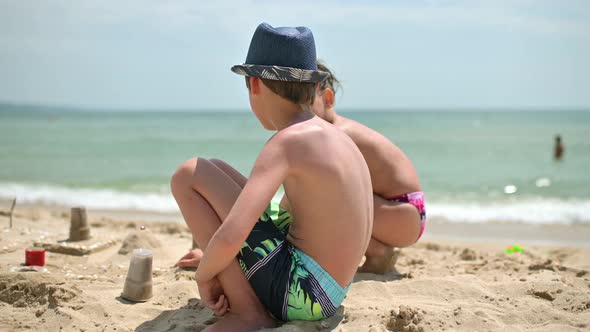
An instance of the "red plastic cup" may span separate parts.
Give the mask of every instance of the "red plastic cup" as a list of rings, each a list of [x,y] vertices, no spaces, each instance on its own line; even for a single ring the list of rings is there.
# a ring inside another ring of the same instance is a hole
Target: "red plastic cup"
[[[31,248],[27,248],[25,251],[25,264],[28,266],[44,266],[45,264],[45,249],[43,248],[38,248],[35,247]]]

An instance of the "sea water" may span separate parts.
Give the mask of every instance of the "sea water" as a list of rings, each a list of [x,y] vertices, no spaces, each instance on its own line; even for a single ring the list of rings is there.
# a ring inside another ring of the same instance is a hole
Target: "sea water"
[[[178,165],[192,157],[218,158],[226,161],[247,176],[259,152],[273,133],[263,129],[253,114],[246,110],[229,112],[121,111],[93,111],[70,109],[0,105],[0,198],[9,199],[15,197],[22,202],[68,205],[84,205],[90,208],[178,212],[177,207],[170,193],[169,180]],[[590,223],[590,112],[554,110],[542,111],[419,111],[371,112],[350,110],[341,114],[377,130],[398,145],[409,157],[417,169],[426,198],[427,216],[455,221],[481,222],[490,221],[517,221],[533,223]],[[553,160],[554,137],[561,134],[565,148],[564,158],[559,163]]]

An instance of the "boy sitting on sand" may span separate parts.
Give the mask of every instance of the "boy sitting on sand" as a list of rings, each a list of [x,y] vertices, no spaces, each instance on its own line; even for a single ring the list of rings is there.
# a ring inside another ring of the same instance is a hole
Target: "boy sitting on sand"
[[[360,150],[368,165],[372,180],[374,201],[374,222],[371,241],[365,255],[367,260],[359,270],[363,272],[384,273],[393,268],[395,261],[393,248],[407,247],[418,241],[424,231],[426,222],[424,195],[421,191],[418,177],[414,167],[403,151],[379,133],[357,122],[339,115],[334,110],[336,88],[340,83],[324,64],[318,62],[317,69],[332,74],[320,84],[312,109],[316,115],[340,128],[353,140]],[[183,267],[197,267],[203,252],[199,248],[191,251],[181,258],[177,265]],[[220,160],[210,160],[215,164],[239,181],[242,187],[248,180],[234,169]],[[281,201],[281,206],[290,209],[286,194]]]
[[[316,96],[313,108],[315,114],[344,131],[355,143],[360,150],[369,168],[372,180],[374,207],[374,221],[371,241],[366,253],[366,261],[359,271],[366,272],[384,273],[392,268],[395,261],[392,256],[394,247],[406,247],[416,242],[421,236],[425,227],[425,218],[424,195],[421,190],[417,174],[411,162],[401,150],[381,134],[357,122],[339,115],[334,111],[335,92],[339,82],[324,64],[318,62],[318,69],[331,74],[328,78],[321,83]]]
[[[315,46],[312,32],[306,27],[288,27],[274,28],[264,22],[255,30],[245,64],[234,66],[231,71],[245,76],[252,110],[265,128],[278,131],[267,143],[257,158],[248,180],[224,162],[198,158],[182,163],[171,180],[172,192],[195,239],[204,252],[195,275],[202,301],[217,314],[226,315],[209,329],[214,330],[251,330],[273,326],[274,322],[269,314],[280,320],[316,320],[331,316],[341,304],[371,237],[373,214],[373,198],[369,171],[360,151],[346,134],[331,124],[315,116],[311,110],[317,87],[329,74],[317,70]],[[269,203],[282,183],[290,203],[289,212],[277,204]]]

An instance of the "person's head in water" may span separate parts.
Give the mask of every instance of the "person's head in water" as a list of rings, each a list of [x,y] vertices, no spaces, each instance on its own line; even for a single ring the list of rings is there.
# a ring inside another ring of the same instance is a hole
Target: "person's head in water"
[[[556,135],[555,137],[554,154],[554,159],[557,160],[561,160],[563,155],[564,149],[562,142],[561,136],[560,135]]]
[[[335,97],[337,91],[340,87],[340,81],[335,77],[333,72],[322,62],[318,60],[317,66],[318,70],[329,73],[329,77],[319,84],[319,86],[316,91],[316,94],[312,109],[316,115],[329,122],[333,122],[334,120],[335,113],[334,109]]]

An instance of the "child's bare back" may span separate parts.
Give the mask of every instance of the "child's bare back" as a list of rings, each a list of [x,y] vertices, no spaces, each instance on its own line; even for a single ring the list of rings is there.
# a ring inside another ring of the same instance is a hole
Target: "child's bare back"
[[[287,238],[293,245],[313,258],[323,267],[344,287],[351,281],[368,245],[371,235],[371,222],[373,211],[371,183],[367,167],[354,143],[345,133],[319,118],[315,117],[285,129],[283,133],[292,136],[292,142],[286,146],[288,153],[293,156],[289,159],[291,172],[284,182],[285,193],[289,199],[291,212],[293,219]]]
[[[381,134],[353,120],[340,116],[335,119],[333,124],[344,131],[355,143],[361,151],[368,166],[373,184],[373,193],[383,197],[394,197],[407,193],[421,191],[417,173],[411,162],[402,150]]]

